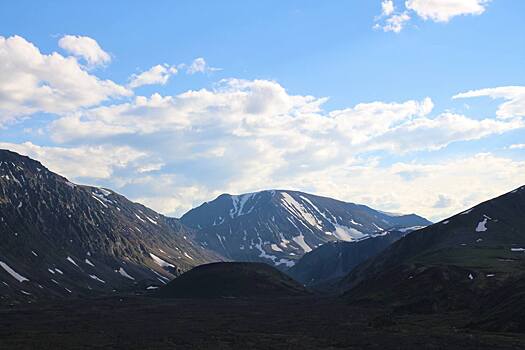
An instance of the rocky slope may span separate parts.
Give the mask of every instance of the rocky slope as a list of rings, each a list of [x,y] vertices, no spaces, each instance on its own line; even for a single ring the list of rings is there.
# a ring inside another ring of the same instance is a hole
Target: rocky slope
[[[337,241],[355,241],[379,234],[389,229],[429,225],[429,221],[417,215],[400,215],[381,212],[365,206],[295,191],[270,190],[236,196],[227,194],[223,194],[211,202],[207,202],[183,215],[181,219],[182,223],[197,230],[195,240],[217,253],[236,261],[259,261],[269,263],[280,268],[292,267],[298,258],[325,243]]]
[[[494,303],[505,298],[493,298],[494,295],[505,294],[500,291],[508,288],[509,281],[522,280],[525,269],[525,186],[485,202],[452,217],[408,235],[395,243],[375,258],[368,261],[353,270],[342,282],[341,288],[347,291],[348,297],[354,300],[366,300],[386,302],[403,309],[432,312],[442,309],[468,308],[486,310],[490,307],[498,307]],[[513,304],[513,308],[524,308],[523,300],[520,304]],[[486,300],[492,300],[491,305],[486,305]],[[525,290],[515,292],[518,296]],[[510,296],[508,300],[519,300]],[[515,283],[516,287],[524,283]]]
[[[135,291],[158,286],[167,283],[171,278],[196,265],[220,259],[217,255],[190,241],[191,231],[176,220],[167,218],[110,190],[74,184],[63,177],[51,172],[38,162],[10,151],[0,150],[0,302],[31,301],[44,297],[76,296],[117,291]]]

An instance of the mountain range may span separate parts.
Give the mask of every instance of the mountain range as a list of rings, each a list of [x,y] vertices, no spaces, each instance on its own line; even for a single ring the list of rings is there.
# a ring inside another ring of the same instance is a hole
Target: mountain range
[[[223,194],[215,200],[191,210],[179,219],[164,216],[109,189],[76,184],[61,176],[52,172],[39,162],[7,150],[0,150],[0,232],[2,236],[0,247],[0,296],[2,301],[33,300],[43,297],[60,297],[94,295],[121,292],[138,292],[156,289],[191,268],[202,264],[224,260],[265,262],[285,270],[292,266],[305,254],[326,243],[341,241],[356,242],[389,234],[389,229],[429,225],[429,221],[416,215],[398,215],[381,212],[365,206],[294,191],[264,191],[236,196]]]
[[[290,268],[305,254],[326,243],[341,241],[357,241],[384,234],[392,229],[419,228],[432,223],[416,214],[404,215],[381,212],[364,205],[355,204],[296,191],[278,190],[268,190],[254,193],[238,195],[224,194],[189,211],[180,218],[182,223],[196,230],[194,239],[204,246],[231,260],[238,261],[255,261],[266,262],[282,269]]]

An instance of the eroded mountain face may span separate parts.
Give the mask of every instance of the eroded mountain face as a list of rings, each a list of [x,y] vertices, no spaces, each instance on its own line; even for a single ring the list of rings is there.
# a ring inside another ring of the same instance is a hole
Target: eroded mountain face
[[[110,190],[74,184],[63,177],[51,172],[38,162],[12,152],[0,150],[0,294],[2,301],[7,302],[20,299],[30,301],[41,297],[54,296],[58,297],[128,290],[141,290],[156,288],[182,272],[200,264],[221,259],[217,255],[190,241],[191,231],[175,219],[167,218]]]
[[[240,261],[261,261],[283,268],[291,267],[303,255],[327,242],[340,241],[355,241],[365,239],[372,236],[385,234],[386,230],[393,228],[421,227],[431,223],[427,220],[414,214],[408,215],[400,215],[381,212],[365,206],[336,200],[295,191],[272,190],[234,196],[225,194],[190,211],[181,218],[182,223],[197,230],[195,240],[210,249],[233,260]]]

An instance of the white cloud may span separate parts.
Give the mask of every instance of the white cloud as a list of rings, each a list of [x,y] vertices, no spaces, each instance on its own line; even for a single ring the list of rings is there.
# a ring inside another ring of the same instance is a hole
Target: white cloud
[[[177,74],[180,69],[190,75],[198,73],[205,73],[219,71],[219,68],[211,67],[208,65],[204,58],[197,58],[189,65],[185,64],[173,65],[163,64],[155,65],[148,70],[138,74],[133,74],[130,79],[129,87],[134,88],[145,85],[150,85],[157,84],[162,85],[166,84],[171,76]]]
[[[43,54],[33,44],[18,36],[6,38],[0,36],[0,125],[37,112],[63,114],[78,110],[80,108],[93,106],[111,98],[131,95],[131,91],[109,80],[102,80],[90,74],[80,66],[74,57],[65,57],[55,52],[49,55]]]
[[[525,162],[484,153],[436,162],[424,162],[396,163],[390,166],[383,167],[373,162],[344,167],[335,167],[297,177],[282,185],[297,188],[310,188],[317,193],[359,203],[364,203],[379,209],[407,213],[415,212],[435,220],[441,219],[462,211],[481,202],[516,188],[525,184]],[[440,200],[440,196],[444,196],[444,200]]]
[[[375,22],[374,29],[380,29],[386,32],[392,32],[399,33],[410,19],[410,17],[407,11],[397,12],[393,0],[383,0],[381,3],[381,8],[382,10],[381,15],[375,18]]]
[[[460,114],[440,113],[432,116],[434,104],[430,98],[389,103],[380,101],[361,103],[349,108],[327,112],[322,109],[325,98],[290,94],[277,82],[261,80],[250,81],[232,79],[224,81],[213,90],[188,91],[175,96],[162,96],[154,93],[151,97],[138,96],[134,101],[89,109],[76,114],[58,118],[49,128],[50,135],[56,142],[98,145],[111,142],[117,145],[135,148],[147,154],[148,162],[132,172],[114,179],[116,186],[132,186],[136,197],[167,213],[178,213],[189,205],[199,204],[197,199],[209,199],[223,191],[235,193],[272,187],[293,188],[323,193],[345,199],[380,205],[384,209],[400,204],[402,191],[383,196],[367,187],[366,192],[357,187],[351,191],[338,193],[337,186],[348,181],[355,174],[366,173],[366,177],[382,176],[392,182],[404,178],[396,173],[388,174],[370,156],[370,152],[378,152],[382,155],[438,150],[454,142],[473,140],[525,127],[522,118],[506,120],[494,118],[474,119]],[[416,204],[399,207],[404,210],[428,212],[437,199],[435,194]],[[438,212],[444,213],[460,206],[462,202],[442,188],[439,193],[447,196],[455,206],[443,207]],[[178,191],[199,191],[192,200],[178,195]],[[370,198],[362,194],[370,191]],[[421,173],[430,167],[421,167]]]
[[[497,114],[499,118],[512,118],[517,116],[521,117],[525,116],[525,86],[505,86],[501,87],[473,90],[458,94],[452,97],[455,99],[481,97],[487,96],[496,99],[503,99],[507,101],[498,107]]]
[[[158,84],[162,85],[166,84],[171,76],[177,73],[177,68],[174,66],[165,65],[157,65],[150,68],[150,69],[139,74],[133,74],[130,79],[129,87],[134,88],[145,85],[149,85]]]
[[[510,149],[525,149],[525,144],[514,144],[512,145],[511,145],[507,148]]]
[[[392,15],[386,19],[384,24],[382,26],[378,26],[386,32],[392,31],[391,32],[399,33],[403,29],[407,22],[411,19],[407,12],[406,11],[401,13]]]
[[[194,59],[192,63],[188,66],[187,65],[186,70],[188,74],[203,73],[212,72],[221,70],[220,68],[210,67],[207,63],[204,58],[200,57],[195,59]]]
[[[384,166],[381,162],[401,153],[408,159],[411,152],[435,151],[455,142],[464,142],[523,128],[525,112],[523,87],[504,87],[471,91],[453,96],[457,98],[484,96],[503,99],[494,118],[474,118],[459,114],[435,112],[431,98],[396,102],[372,101],[336,110],[323,110],[327,98],[291,94],[276,81],[228,79],[221,81],[212,89],[191,90],[172,96],[156,94],[118,101],[115,97],[132,95],[131,91],[110,81],[103,81],[88,73],[75,59],[54,53],[46,55],[21,37],[0,38],[0,101],[1,123],[40,111],[55,114],[55,119],[44,127],[41,136],[47,145],[0,143],[0,147],[11,149],[41,160],[53,170],[72,178],[112,187],[165,213],[180,213],[223,192],[238,193],[274,187],[304,190],[371,205],[384,210],[419,213],[434,218],[445,216],[525,182],[524,163],[488,154],[465,156],[460,159],[446,159],[436,163],[409,161]],[[129,85],[164,84],[175,71],[171,66],[159,65],[132,78]],[[210,70],[204,60],[191,71],[205,72]]]
[[[66,148],[67,147],[41,146],[28,142],[19,144],[3,142],[0,142],[0,149],[7,149],[40,161],[51,170],[72,179],[84,178],[90,178],[96,181],[102,179],[108,179],[112,176],[115,169],[127,167],[135,161],[145,156],[144,152],[139,151],[127,146],[118,146],[114,147],[109,145],[85,146]]]
[[[503,121],[492,119],[485,119],[481,120],[471,119],[465,116],[451,113],[444,113],[434,118],[419,118],[406,123],[390,130],[384,134],[381,140],[377,140],[378,143],[371,146],[383,149],[387,148],[397,152],[402,152],[427,149],[436,150],[444,147],[455,141],[464,141],[480,139],[489,135],[500,134],[525,127],[525,122],[521,119],[517,119],[509,121]]]
[[[411,19],[412,15],[418,16],[424,20],[431,20],[435,22],[447,22],[454,17],[462,15],[480,15],[485,11],[486,7],[490,0],[409,0],[405,1],[403,11],[397,11],[392,0],[383,0],[381,3],[382,14],[375,18],[375,22],[374,29],[381,29],[386,32],[393,32],[397,33],[401,32],[406,25]]]
[[[451,207],[450,206],[453,204],[453,199],[452,199],[448,196],[447,195],[439,194],[437,199],[433,206],[433,208],[438,208],[438,209]]]
[[[462,15],[479,15],[483,13],[487,4],[488,4],[490,0],[407,0],[405,3],[406,8],[415,12],[419,16],[425,20],[431,20],[437,22],[448,22],[451,18]]]
[[[387,16],[389,16],[393,14],[395,10],[394,3],[392,0],[383,0],[381,4],[382,11],[382,15]]]
[[[65,35],[59,40],[58,45],[67,52],[73,55],[84,59],[91,66],[103,65],[109,63],[111,60],[111,56],[100,47],[96,40],[86,36]]]

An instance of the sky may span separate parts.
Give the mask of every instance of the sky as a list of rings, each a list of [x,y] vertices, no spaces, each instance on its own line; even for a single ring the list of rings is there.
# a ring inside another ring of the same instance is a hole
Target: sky
[[[521,0],[357,0],[310,1],[306,0],[142,1],[39,1],[0,2],[0,147],[30,156],[74,182],[110,188],[165,214],[176,216],[223,193],[237,194],[267,189],[299,190],[366,205],[389,212],[416,213],[436,221],[525,184],[525,2]]]

